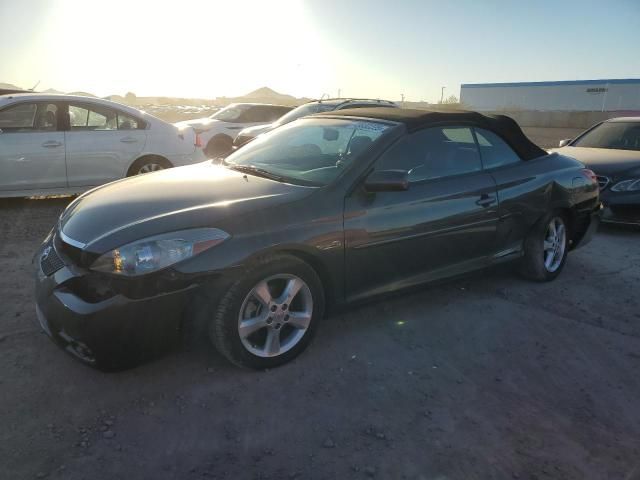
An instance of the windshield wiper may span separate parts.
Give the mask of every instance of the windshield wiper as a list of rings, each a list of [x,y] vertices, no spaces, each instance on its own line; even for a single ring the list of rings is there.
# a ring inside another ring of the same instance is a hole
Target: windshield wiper
[[[282,176],[273,173],[267,170],[257,167],[253,165],[241,165],[230,162],[225,162],[225,164],[228,168],[244,173],[248,173],[253,175],[278,181],[283,182],[287,179]]]

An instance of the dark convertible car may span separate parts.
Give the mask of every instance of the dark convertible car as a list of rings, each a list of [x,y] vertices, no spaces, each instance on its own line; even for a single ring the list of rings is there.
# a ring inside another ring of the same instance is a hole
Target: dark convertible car
[[[300,119],[255,140],[216,166],[211,162],[139,176],[98,187],[72,201],[37,253],[36,292],[38,317],[43,329],[69,352],[89,364],[105,369],[123,367],[174,337],[195,310],[203,313],[213,345],[234,364],[256,368],[274,367],[295,357],[308,345],[328,306],[344,304],[516,259],[524,276],[537,281],[553,280],[563,268],[569,250],[587,242],[596,227],[599,198],[595,175],[576,160],[557,154],[548,154],[530,142],[511,118],[467,112],[446,113],[384,108],[343,110]]]

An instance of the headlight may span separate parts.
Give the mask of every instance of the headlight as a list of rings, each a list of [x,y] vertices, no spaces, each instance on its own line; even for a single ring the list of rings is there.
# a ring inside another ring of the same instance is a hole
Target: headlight
[[[229,237],[227,233],[219,229],[213,228],[199,228],[163,234],[136,241],[115,249],[100,256],[91,266],[91,270],[128,276],[136,276],[157,271],[198,254],[221,243]]]
[[[640,178],[635,179],[624,180],[615,184],[611,189],[613,191],[619,192],[640,191]]]

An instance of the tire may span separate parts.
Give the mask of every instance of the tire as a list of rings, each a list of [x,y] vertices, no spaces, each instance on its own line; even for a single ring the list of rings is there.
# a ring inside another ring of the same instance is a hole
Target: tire
[[[205,153],[209,158],[213,158],[226,155],[232,150],[233,144],[233,140],[229,137],[225,135],[221,135],[213,138],[209,141],[205,149]]]
[[[296,257],[288,255],[276,255],[257,261],[245,271],[221,299],[209,327],[209,336],[216,349],[233,363],[239,366],[256,369],[272,368],[288,362],[300,354],[310,343],[324,314],[325,302],[323,286],[314,269]],[[294,295],[285,300],[287,288],[292,288]]]
[[[552,281],[559,275],[565,264],[569,247],[569,230],[566,218],[561,212],[556,211],[546,215],[536,223],[529,233],[524,243],[524,254],[520,270],[523,276],[528,279],[541,282]],[[556,235],[552,234],[555,227]]]
[[[167,159],[159,156],[146,156],[138,159],[132,164],[126,176],[134,176],[136,175],[150,173],[170,168],[173,166]]]

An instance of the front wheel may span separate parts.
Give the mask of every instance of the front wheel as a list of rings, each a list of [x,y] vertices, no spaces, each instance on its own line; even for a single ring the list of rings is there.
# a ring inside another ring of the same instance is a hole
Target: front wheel
[[[544,218],[535,225],[525,240],[524,245],[525,254],[522,262],[521,271],[524,276],[532,280],[541,281],[550,281],[556,278],[564,266],[568,251],[569,239],[567,226],[565,218],[562,214],[555,212]]]
[[[307,347],[324,312],[324,296],[322,284],[314,270],[300,259],[287,255],[280,255],[256,262],[229,290],[220,302],[209,328],[210,337],[215,347],[232,362],[240,366],[258,369],[272,368],[292,360]]]

